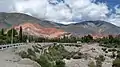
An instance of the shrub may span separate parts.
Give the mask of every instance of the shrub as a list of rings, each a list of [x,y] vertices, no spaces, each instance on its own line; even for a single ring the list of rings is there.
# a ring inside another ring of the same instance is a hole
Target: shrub
[[[112,49],[113,52],[118,51],[116,49]]]
[[[74,54],[73,59],[81,59],[81,56],[77,55],[75,55]]]
[[[98,55],[100,56],[95,59],[98,60],[99,60],[103,62],[105,59],[103,55]]]
[[[108,49],[106,48],[102,48],[103,51],[106,51]]]
[[[112,49],[108,49],[109,52],[112,52]]]
[[[35,52],[31,49],[29,47],[28,51],[27,49],[28,55],[36,56]]]
[[[35,60],[42,66],[40,67],[54,67],[52,63],[48,60],[47,56],[42,55],[41,57],[40,55],[40,59]]]
[[[113,63],[112,67],[120,67],[120,59],[115,59],[113,62]]]
[[[105,53],[108,53],[108,51],[105,51]]]
[[[20,53],[19,51],[19,55],[23,58],[28,58],[28,56],[26,52],[25,51],[21,51]]]
[[[89,67],[96,67],[94,62],[93,61],[89,63],[88,66]]]
[[[40,53],[40,52],[37,47],[38,46],[32,46],[34,49],[34,51]]]
[[[117,58],[120,59],[120,51],[117,55]]]
[[[112,52],[112,54],[111,58],[115,58],[116,56],[114,52]]]
[[[102,67],[102,62],[99,60],[96,61],[96,66],[98,67]]]
[[[56,67],[65,67],[65,62],[64,62],[60,60],[59,60],[57,61],[56,62]]]

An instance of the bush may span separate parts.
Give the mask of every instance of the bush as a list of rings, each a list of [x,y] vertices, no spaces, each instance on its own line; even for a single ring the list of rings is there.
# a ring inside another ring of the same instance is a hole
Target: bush
[[[112,54],[111,58],[115,58],[116,56],[114,52],[112,52]]]
[[[102,48],[103,51],[106,51],[108,49],[106,48]]]
[[[93,61],[89,63],[88,66],[89,67],[96,67],[94,62]]]
[[[74,59],[81,59],[82,57],[78,55],[74,55],[73,58]]]
[[[65,67],[65,62],[64,62],[60,60],[59,60],[57,61],[56,62],[56,67]]]
[[[69,55],[65,58],[68,60],[72,59],[71,58],[71,55]]]
[[[47,57],[48,56],[43,55],[39,57],[41,58],[36,60],[41,66],[42,67],[54,67],[52,63],[51,63]]]
[[[40,52],[37,47],[38,46],[32,46],[35,52],[41,53]]]
[[[116,49],[112,49],[113,52],[118,51]]]
[[[108,49],[109,52],[112,52],[112,49]]]
[[[105,53],[108,53],[108,51],[105,51]]]
[[[19,51],[19,55],[23,58],[28,58],[28,56],[26,52],[25,51],[21,51],[20,53]]]
[[[120,51],[117,55],[117,58],[120,59]]]
[[[96,61],[96,66],[98,67],[102,67],[102,62],[99,60]]]
[[[30,55],[31,55],[35,57],[36,56],[35,52],[31,49],[29,48],[27,51],[29,56]]]
[[[113,62],[113,63],[112,67],[120,67],[120,59],[115,59]]]
[[[98,60],[99,60],[103,62],[105,59],[103,55],[98,55],[100,56],[95,59]]]

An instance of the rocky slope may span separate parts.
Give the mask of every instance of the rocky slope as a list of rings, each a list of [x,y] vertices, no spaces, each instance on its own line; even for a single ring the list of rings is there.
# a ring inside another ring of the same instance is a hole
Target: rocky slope
[[[86,21],[78,23],[72,24],[66,26],[62,26],[61,28],[68,32],[71,32],[75,34],[79,35],[83,36],[81,35],[86,35],[91,34],[96,36],[97,35],[101,35],[99,36],[104,35],[110,35],[108,34],[115,35],[120,34],[120,27],[118,27],[110,23],[103,21],[97,20],[99,21]]]
[[[25,34],[37,36],[42,37],[54,38],[59,37],[65,34],[66,33],[68,32],[65,32],[62,30],[50,27],[48,28],[42,26],[36,23],[30,23],[26,22],[28,23],[24,23],[13,27],[17,30],[19,30],[20,27],[22,27],[23,31]]]
[[[98,20],[96,21],[86,21],[73,24],[65,25],[61,24],[46,20],[42,19],[38,19],[34,17],[24,14],[18,13],[0,13],[0,28],[8,28],[12,26],[21,25],[23,25],[26,29],[26,27],[30,27],[30,32],[29,32],[25,29],[24,31],[29,33],[33,35],[33,34],[36,35],[48,37],[55,37],[60,35],[64,33],[62,32],[61,31],[61,30],[66,32],[71,33],[74,35],[84,36],[85,35],[92,34],[94,36],[101,36],[99,37],[111,34],[112,35],[120,34],[120,27],[118,27],[108,22]],[[27,22],[32,23],[38,23],[33,25],[30,24],[26,25],[28,24],[25,24],[26,22],[29,23]],[[38,31],[37,27],[38,25],[39,29]],[[57,29],[62,29],[60,30]],[[35,27],[32,27],[33,26]],[[40,30],[41,29],[43,30]],[[56,33],[57,32],[59,33]],[[56,36],[53,36],[54,35]]]
[[[10,27],[14,25],[16,25],[27,22],[36,23],[37,23],[44,27],[53,27],[57,26],[57,24],[52,22],[53,21],[42,20],[44,19],[38,19],[34,17],[24,14],[20,13],[5,13],[1,12],[0,15],[0,28],[6,28]]]

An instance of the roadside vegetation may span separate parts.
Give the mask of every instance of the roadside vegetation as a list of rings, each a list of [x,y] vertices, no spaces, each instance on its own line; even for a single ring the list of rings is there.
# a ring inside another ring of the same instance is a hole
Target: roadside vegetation
[[[39,53],[32,49],[28,49],[25,53],[25,51],[22,51],[18,54],[23,58],[28,58],[35,61],[41,65],[41,67],[65,67],[65,62],[63,60],[64,58],[68,58],[67,57],[70,53],[64,49],[65,48],[61,45],[56,45],[58,46],[49,47],[47,52],[47,50],[44,50],[44,54],[43,52],[37,59],[36,57],[36,53]],[[39,49],[37,48],[33,47],[35,48],[33,49]]]

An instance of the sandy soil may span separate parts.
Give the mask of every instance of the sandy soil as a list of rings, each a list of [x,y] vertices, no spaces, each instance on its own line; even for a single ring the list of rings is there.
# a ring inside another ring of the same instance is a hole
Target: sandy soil
[[[17,53],[16,55],[16,51],[19,51],[21,47],[22,49],[23,47],[22,51],[24,49],[28,49],[26,48],[27,46],[26,44],[25,46],[21,46],[18,48],[11,48],[3,50],[0,51],[0,67],[40,67],[39,64],[38,64],[35,62],[29,59],[22,59]],[[27,61],[27,62],[26,63],[26,61]]]
[[[81,48],[69,47],[68,46],[64,48],[67,50],[72,51],[76,51],[80,49],[80,52],[84,54],[87,54],[88,55],[88,59],[86,60],[82,58],[83,59],[75,59],[65,60],[66,66],[69,67],[88,67],[88,63],[92,61],[96,62],[94,61],[96,61],[95,58],[96,57],[100,56],[98,55],[103,55],[105,57],[105,61],[103,62],[102,67],[112,67],[112,61],[115,60],[110,58],[110,57],[104,55],[112,55],[110,52],[106,53],[100,48],[104,48],[100,46],[98,46],[98,43],[94,43],[96,44],[88,44],[90,45],[86,44],[82,45],[82,47]],[[94,49],[94,50],[93,51],[93,49]]]

